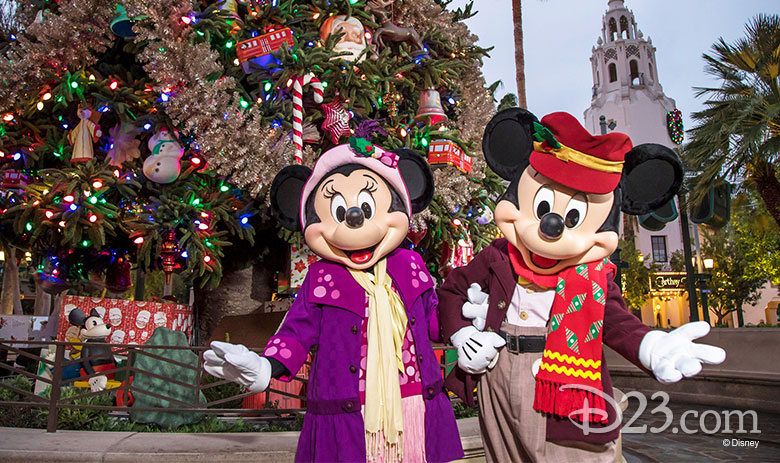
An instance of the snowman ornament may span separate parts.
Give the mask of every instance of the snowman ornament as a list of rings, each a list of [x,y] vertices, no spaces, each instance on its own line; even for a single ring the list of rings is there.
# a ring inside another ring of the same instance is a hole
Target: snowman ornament
[[[156,183],[165,184],[173,182],[178,178],[181,169],[180,163],[184,150],[177,140],[177,132],[171,132],[166,128],[162,128],[150,138],[148,142],[148,146],[152,154],[145,161],[143,165],[143,172],[147,178]]]

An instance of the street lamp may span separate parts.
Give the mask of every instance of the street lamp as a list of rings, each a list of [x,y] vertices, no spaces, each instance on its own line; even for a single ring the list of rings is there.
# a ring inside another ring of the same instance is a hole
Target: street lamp
[[[639,253],[637,257],[637,259],[639,263],[643,263],[645,258],[643,254],[641,253]]]
[[[704,258],[703,260],[703,264],[705,268],[709,270],[713,268],[714,266],[714,259],[710,258]]]

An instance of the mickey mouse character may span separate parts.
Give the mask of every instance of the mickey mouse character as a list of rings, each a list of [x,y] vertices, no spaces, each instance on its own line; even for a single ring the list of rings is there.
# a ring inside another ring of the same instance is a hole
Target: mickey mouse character
[[[434,462],[455,460],[463,456],[457,427],[431,341],[439,339],[434,283],[418,253],[399,247],[408,232],[411,215],[424,209],[433,198],[433,176],[424,158],[406,148],[391,153],[361,138],[352,138],[349,145],[340,145],[322,154],[312,170],[302,166],[288,166],[275,177],[270,193],[271,203],[281,224],[290,229],[302,228],[307,245],[323,259],[311,265],[295,301],[261,357],[243,346],[214,342],[205,355],[207,373],[236,381],[257,393],[266,389],[272,376],[288,382],[298,372],[310,352],[315,352],[308,383],[307,410],[295,461],[377,461]]]
[[[604,363],[603,343],[664,383],[698,374],[703,363],[721,363],[726,352],[719,348],[690,342],[709,333],[708,323],[692,322],[671,332],[653,331],[630,313],[613,278],[616,268],[607,257],[617,249],[620,212],[636,215],[649,212],[673,198],[682,183],[683,169],[678,157],[669,149],[653,143],[633,147],[628,136],[617,132],[593,137],[574,117],[566,113],[552,113],[539,121],[527,110],[513,108],[499,112],[486,127],[482,146],[489,167],[510,183],[495,209],[495,222],[505,238],[495,240],[467,266],[453,270],[439,292],[441,331],[458,349],[458,367],[447,377],[446,386],[471,405],[474,388],[478,385],[481,430],[488,461],[615,461],[615,440],[619,433],[609,374]]]
[[[97,310],[93,308],[87,317],[81,309],[75,308],[68,315],[68,319],[71,324],[80,327],[80,336],[87,340],[83,345],[81,353],[82,362],[80,375],[85,376],[109,370],[114,370],[116,366],[111,349],[107,346],[97,346],[93,343],[107,343],[107,338],[111,331],[111,325],[105,323]],[[95,392],[104,390],[107,385],[107,381],[114,378],[114,372],[106,375],[93,376],[88,381],[91,391]]]

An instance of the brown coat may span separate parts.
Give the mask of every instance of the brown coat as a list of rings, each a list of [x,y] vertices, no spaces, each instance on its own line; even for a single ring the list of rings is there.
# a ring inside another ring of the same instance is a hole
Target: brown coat
[[[464,318],[461,313],[462,305],[467,299],[467,290],[472,283],[478,283],[484,291],[489,293],[489,305],[485,330],[498,331],[504,319],[515,289],[517,277],[512,268],[508,255],[508,240],[498,239],[483,249],[469,265],[453,270],[438,292],[439,300],[438,308],[442,339],[447,339],[458,330],[471,324],[471,320]],[[650,329],[628,311],[620,290],[613,280],[609,280],[607,291],[603,330],[603,339],[605,344],[633,363],[647,372],[638,359],[639,346],[642,339]],[[619,429],[604,433],[591,433],[587,436],[567,419],[547,416],[547,440],[573,440],[594,443],[606,443],[617,438]],[[474,405],[474,391],[480,376],[469,374],[459,368],[454,368],[446,378],[445,386],[469,405]],[[602,389],[612,396],[611,380],[602,354]],[[608,425],[616,421],[615,409],[607,405]],[[533,400],[534,391],[527,391],[528,400]]]

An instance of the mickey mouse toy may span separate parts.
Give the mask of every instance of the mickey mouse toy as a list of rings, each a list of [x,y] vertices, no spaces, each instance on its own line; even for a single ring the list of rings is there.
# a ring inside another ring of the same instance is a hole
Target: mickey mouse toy
[[[446,386],[471,405],[474,388],[478,386],[481,431],[488,461],[514,462],[527,461],[614,461],[618,432],[610,377],[604,361],[603,343],[664,383],[698,374],[703,363],[720,363],[726,358],[723,349],[691,342],[709,332],[707,322],[692,322],[670,332],[652,331],[629,312],[613,278],[616,268],[607,258],[617,249],[621,211],[634,215],[648,213],[670,200],[681,186],[683,165],[670,149],[653,143],[633,147],[628,136],[617,132],[593,137],[574,117],[566,113],[553,113],[540,120],[526,110],[514,108],[499,112],[486,127],[482,147],[489,167],[510,184],[496,206],[495,221],[504,238],[495,240],[467,266],[453,270],[439,292],[442,334],[458,348],[458,366],[447,378]]]
[[[418,253],[399,247],[408,232],[411,215],[426,208],[433,196],[433,176],[423,156],[403,148],[391,153],[362,138],[352,138],[349,145],[339,145],[321,155],[312,170],[302,166],[289,166],[275,177],[270,194],[271,204],[281,224],[291,230],[302,229],[307,245],[323,259],[311,265],[293,304],[276,334],[269,340],[262,357],[242,346],[213,341],[205,356],[207,373],[236,381],[257,393],[266,389],[272,377],[289,382],[304,364],[310,351],[315,353],[308,382],[307,409],[295,461],[324,461],[433,462],[448,461],[463,457],[458,431],[431,341],[439,339],[434,283]]]
[[[68,319],[71,324],[80,327],[80,336],[86,339],[81,352],[81,370],[80,375],[84,376],[115,369],[116,365],[111,349],[107,346],[95,346],[94,343],[107,343],[107,338],[111,330],[111,325],[105,323],[97,310],[93,309],[87,317],[81,309],[75,308],[68,315]],[[105,390],[109,379],[114,379],[114,373],[94,376],[89,379],[88,383],[92,392]]]

